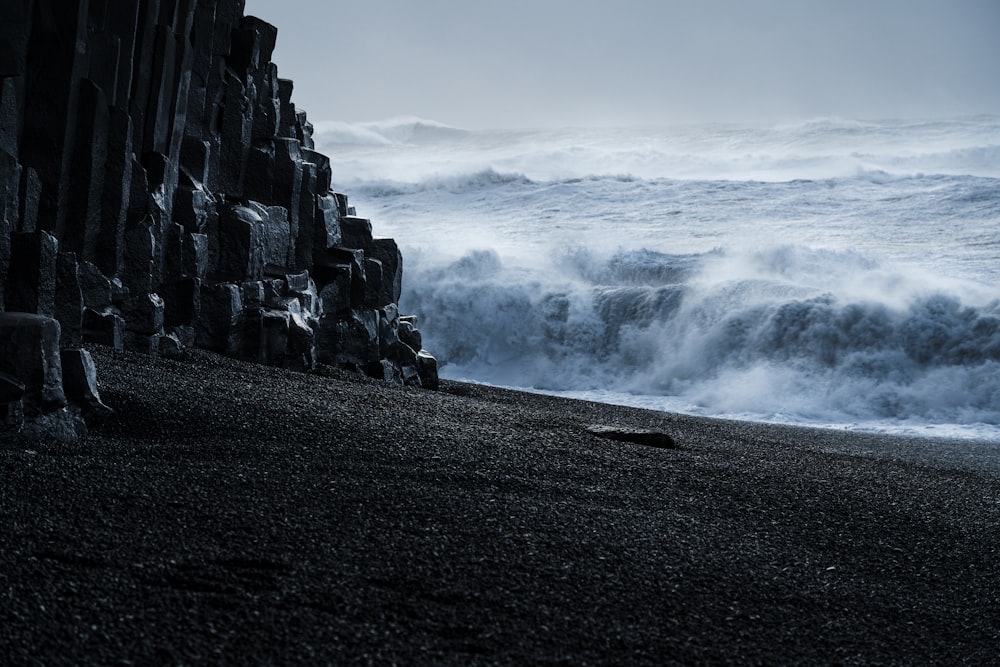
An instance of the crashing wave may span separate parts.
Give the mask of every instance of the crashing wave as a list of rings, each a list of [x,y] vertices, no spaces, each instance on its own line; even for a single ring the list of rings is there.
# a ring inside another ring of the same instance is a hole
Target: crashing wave
[[[449,265],[416,272],[420,289],[406,295],[410,305],[425,314],[424,326],[450,373],[483,381],[556,390],[601,389],[680,397],[694,405],[710,405],[715,412],[767,414],[790,413],[828,419],[927,419],[955,423],[1000,422],[1000,302],[973,293],[962,295],[906,272],[889,269],[856,254],[781,247],[751,256],[716,252],[698,257],[669,255],[647,251],[620,252],[585,270],[561,274],[562,280],[525,280],[494,251],[471,252]],[[580,267],[580,257],[552,265]]]

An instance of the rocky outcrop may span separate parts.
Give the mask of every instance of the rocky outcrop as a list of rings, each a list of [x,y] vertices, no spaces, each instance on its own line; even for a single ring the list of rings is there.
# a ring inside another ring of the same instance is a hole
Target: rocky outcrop
[[[271,57],[278,29],[244,13],[243,0],[5,0],[0,6],[0,375],[0,409],[7,423],[78,405],[83,413],[102,413],[86,359],[72,353],[92,342],[154,354],[174,355],[191,345],[270,365],[309,371],[318,361],[355,369],[394,382],[436,387],[436,362],[423,349],[412,319],[398,314],[403,262],[395,241],[373,236],[370,220],[357,216],[345,195],[331,191],[331,160],[315,150],[307,114],[292,103],[293,82],[280,78]],[[73,392],[52,385],[61,359],[74,359]],[[29,378],[21,364],[25,355],[33,360]],[[25,343],[29,324],[41,339]]]

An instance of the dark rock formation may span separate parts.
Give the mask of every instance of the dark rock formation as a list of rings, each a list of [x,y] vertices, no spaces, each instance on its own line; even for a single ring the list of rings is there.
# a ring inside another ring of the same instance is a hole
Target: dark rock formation
[[[345,195],[331,191],[331,159],[315,151],[308,117],[291,102],[292,82],[280,78],[271,59],[277,28],[243,13],[243,0],[5,0],[0,7],[0,372],[5,373],[4,400],[23,389],[22,406],[4,412],[27,419],[65,407],[66,395],[84,414],[102,412],[89,359],[78,354],[82,344],[98,343],[156,354],[177,354],[192,345],[267,364],[309,371],[318,361],[349,367],[395,382],[436,387],[436,362],[423,350],[412,321],[398,316],[403,261],[395,241],[374,237],[370,220],[356,216]],[[58,380],[60,352],[73,362],[72,391],[64,392]],[[29,328],[39,339],[27,342]]]

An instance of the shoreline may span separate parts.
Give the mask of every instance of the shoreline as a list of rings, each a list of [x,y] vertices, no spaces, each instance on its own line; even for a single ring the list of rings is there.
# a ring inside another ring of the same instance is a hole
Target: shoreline
[[[885,432],[828,425],[796,424],[677,412],[621,402],[607,402],[566,395],[560,392],[504,386],[469,380],[452,380],[442,376],[442,381],[448,388],[461,386],[480,387],[502,391],[619,408],[661,414],[682,422],[690,422],[695,429],[698,422],[717,423],[739,429],[772,428],[784,433],[781,438],[797,441],[819,439],[830,452],[888,457],[920,464],[951,466],[974,471],[1000,473],[1000,441],[984,438]]]
[[[629,663],[700,662],[990,662],[1000,641],[1000,535],[1000,470],[929,441],[690,417],[445,381],[441,392],[391,386],[349,373],[300,374],[191,351],[186,362],[93,348],[104,400],[119,413],[77,445],[15,442],[1,445],[0,647],[13,663],[135,662],[492,664],[518,662]],[[594,423],[668,432],[678,448],[662,449],[596,438],[585,430]],[[936,445],[914,457],[909,448]]]
[[[1000,440],[975,435],[929,434],[918,432],[904,432],[882,431],[872,428],[842,424],[820,424],[783,422],[723,415],[705,415],[682,411],[676,411],[620,401],[605,401],[572,394],[585,394],[586,392],[567,391],[563,392],[492,384],[468,379],[452,380],[442,377],[444,381],[459,385],[466,384],[493,388],[519,393],[557,398],[565,400],[602,404],[629,409],[642,410],[691,419],[742,425],[814,431],[829,435],[840,434],[850,437],[860,436],[874,439],[874,451],[902,456],[915,462],[934,462],[1000,471]],[[888,440],[879,445],[883,437]]]

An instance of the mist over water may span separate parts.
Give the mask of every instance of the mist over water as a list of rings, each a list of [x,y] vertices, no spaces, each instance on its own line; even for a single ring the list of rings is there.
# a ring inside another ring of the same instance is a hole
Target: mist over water
[[[425,344],[439,359],[443,376],[691,413],[885,431],[1000,438],[1000,117],[984,116],[941,121],[862,122],[827,119],[787,126],[711,125],[664,129],[469,132],[414,118],[364,124],[320,123],[316,138],[320,149],[335,157],[335,180],[362,215],[374,218],[377,232],[397,238],[405,258],[403,310],[418,314]]]

